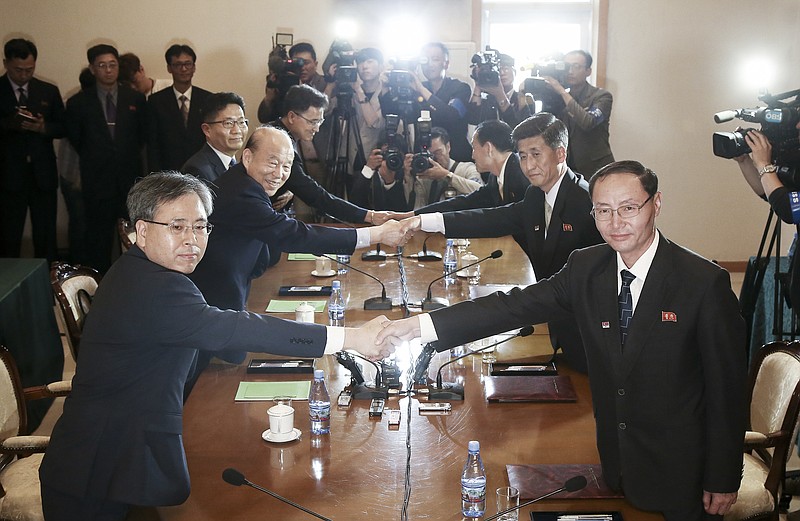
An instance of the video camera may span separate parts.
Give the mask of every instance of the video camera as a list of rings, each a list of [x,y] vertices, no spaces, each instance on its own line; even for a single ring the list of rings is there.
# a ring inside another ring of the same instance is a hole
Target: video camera
[[[481,88],[493,87],[499,84],[499,52],[487,45],[484,52],[473,54],[471,61],[471,72],[470,77],[475,81],[477,86]]]
[[[414,88],[415,82],[415,76],[414,72],[418,67],[420,62],[415,59],[390,59],[389,62],[391,69],[386,72],[388,92],[389,99],[396,108],[398,113],[405,121],[409,121],[418,110],[418,94]]]
[[[531,77],[525,79],[523,88],[525,92],[531,94],[535,100],[543,102],[541,111],[557,114],[564,109],[565,104],[561,96],[552,89],[542,77],[549,76],[557,80],[562,86],[566,87],[567,65],[561,60],[547,60],[531,66]]]
[[[278,89],[281,100],[286,94],[290,87],[300,84],[300,74],[305,63],[302,58],[294,59],[290,59],[288,55],[287,48],[291,46],[293,42],[293,35],[286,33],[276,33],[273,39],[273,48],[268,56],[268,67],[269,73],[267,77],[267,87]]]
[[[417,121],[415,132],[418,151],[412,156],[411,165],[411,170],[414,175],[425,171],[431,168],[430,161],[433,157],[429,150],[431,145],[432,138],[431,137],[432,127],[430,115],[429,111],[421,111],[421,114]]]
[[[718,112],[713,116],[717,124],[737,119],[762,125],[760,129],[772,146],[773,159],[781,166],[795,166],[800,164],[800,143],[796,126],[800,118],[800,89],[775,95],[766,94],[759,96],[758,100],[768,105],[764,107],[748,108]],[[715,132],[712,137],[713,151],[716,156],[724,158],[733,158],[751,152],[745,140],[745,135],[755,129],[738,127],[732,132]]]
[[[357,69],[355,66],[355,50],[346,40],[334,40],[330,48],[327,56],[323,64],[323,70],[327,76],[330,67],[334,64],[338,66],[333,80],[338,83],[354,83],[357,78]]]

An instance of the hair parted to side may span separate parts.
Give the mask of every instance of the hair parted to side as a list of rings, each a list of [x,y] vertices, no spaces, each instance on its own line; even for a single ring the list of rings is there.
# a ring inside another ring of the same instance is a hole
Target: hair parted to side
[[[640,162],[632,160],[622,160],[613,162],[599,169],[589,180],[589,193],[591,198],[594,187],[598,181],[610,175],[617,174],[631,174],[637,177],[648,196],[654,196],[658,191],[658,178],[655,172],[641,164]]]
[[[204,182],[194,176],[174,171],[162,171],[153,173],[139,180],[131,189],[128,194],[126,203],[131,224],[135,224],[138,220],[153,220],[158,208],[162,205],[176,200],[184,195],[195,194],[200,198],[207,216],[213,212],[213,198],[210,190]]]

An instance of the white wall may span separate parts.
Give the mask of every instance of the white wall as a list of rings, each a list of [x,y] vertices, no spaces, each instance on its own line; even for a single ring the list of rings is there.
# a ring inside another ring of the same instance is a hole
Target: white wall
[[[668,236],[708,257],[723,260],[742,260],[755,253],[766,216],[766,204],[758,200],[745,184],[733,162],[713,157],[710,134],[721,129],[713,123],[712,114],[723,109],[756,105],[756,95],[737,85],[739,60],[753,50],[765,51],[784,66],[781,77],[771,88],[775,93],[800,87],[800,3],[796,0],[766,0],[758,3],[742,0],[609,0],[607,87],[616,96],[612,120],[612,146],[617,159],[638,159],[660,174],[665,201],[659,224]],[[332,19],[355,16],[363,25],[360,34],[350,40],[357,47],[380,45],[392,31],[404,40],[468,41],[471,37],[471,0],[310,0],[174,1],[139,0],[135,2],[92,0],[4,0],[0,36],[4,40],[19,36],[33,39],[39,47],[38,76],[58,84],[64,95],[75,91],[78,72],[85,64],[85,50],[94,43],[106,42],[139,55],[151,77],[168,77],[162,55],[170,43],[187,42],[197,51],[199,61],[194,83],[210,90],[235,90],[246,98],[252,120],[263,90],[267,54],[275,31],[295,33],[295,41],[312,41],[322,60],[334,35]],[[395,22],[401,10],[416,18],[400,28]]]

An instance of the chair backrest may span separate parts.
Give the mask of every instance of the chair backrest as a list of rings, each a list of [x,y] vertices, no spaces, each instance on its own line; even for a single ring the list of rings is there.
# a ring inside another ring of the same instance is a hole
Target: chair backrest
[[[772,434],[777,439],[774,448],[756,450],[758,454],[770,467],[766,488],[775,494],[785,474],[786,462],[792,453],[795,443],[800,413],[800,342],[773,342],[762,347],[752,361],[750,375],[749,430],[765,434]]]
[[[69,344],[73,357],[77,360],[81,334],[84,320],[91,306],[91,301],[98,286],[101,277],[97,271],[91,268],[82,266],[73,266],[69,264],[58,262],[54,262],[51,268],[51,283],[65,326]]]
[[[133,244],[135,244],[136,236],[135,228],[126,219],[120,218],[117,223],[117,229],[120,242],[120,248],[123,253],[128,251]]]
[[[12,436],[26,435],[27,421],[23,390],[17,366],[12,356],[5,346],[0,345],[0,442]]]

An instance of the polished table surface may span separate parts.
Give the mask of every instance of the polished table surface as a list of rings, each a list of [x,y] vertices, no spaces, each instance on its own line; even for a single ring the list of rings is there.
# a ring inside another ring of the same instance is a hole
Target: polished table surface
[[[317,367],[324,369],[332,398],[331,435],[310,436],[307,401],[295,401],[295,426],[303,432],[299,440],[285,444],[267,443],[260,436],[268,426],[266,411],[272,402],[233,402],[239,382],[299,378],[295,376],[247,375],[244,366],[213,364],[203,373],[185,405],[184,440],[192,485],[191,497],[182,506],[158,508],[158,518],[166,520],[254,520],[258,519],[305,520],[313,517],[247,487],[236,488],[221,481],[222,470],[233,466],[250,480],[333,520],[400,519],[404,495],[408,428],[408,398],[390,397],[385,408],[403,410],[400,429],[389,430],[386,413],[379,421],[368,417],[369,400],[354,401],[347,410],[335,407],[336,396],[349,382],[349,372],[328,355],[317,362]],[[505,464],[599,463],[588,379],[562,366],[559,373],[570,375],[578,396],[577,403],[486,403],[482,381],[488,370],[477,354],[445,369],[445,381],[463,378],[467,400],[453,403],[453,412],[446,416],[419,416],[417,397],[411,399],[410,475],[411,493],[406,519],[460,520],[460,476],[470,440],[479,440],[487,475],[487,514],[496,513],[495,488],[509,484]],[[530,283],[534,279],[528,260],[510,238],[473,241],[469,249],[480,258],[501,247],[505,256],[484,263],[481,284]],[[321,280],[310,276],[314,261],[288,261],[284,259],[254,283],[248,304],[250,310],[263,312],[270,300],[278,297],[278,286],[319,284]],[[519,519],[528,519],[530,510],[601,511],[621,510],[627,520],[661,520],[661,516],[638,511],[621,500],[547,500],[523,509]],[[341,277],[348,298],[347,325],[357,325],[378,314],[362,310],[363,299],[381,294],[379,284],[353,271]],[[408,258],[402,259],[406,270],[411,303],[423,299],[429,282],[442,273],[441,262],[421,263]],[[552,352],[545,328],[537,326],[536,334],[498,347],[498,360],[513,359]],[[352,262],[386,282],[388,295],[397,303],[401,298],[397,259],[368,263],[355,256]],[[462,280],[447,291],[440,282],[433,285],[433,296],[447,296],[454,302],[468,295],[467,282]],[[429,375],[450,356],[446,351],[435,357]],[[405,248],[406,255],[419,249],[422,236]],[[431,239],[428,246],[441,251],[441,240]],[[412,355],[402,350],[397,355],[401,364]],[[402,318],[401,309],[386,313],[391,318]],[[326,322],[326,314],[316,314],[317,323]]]

